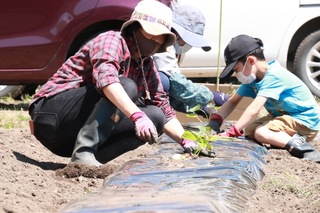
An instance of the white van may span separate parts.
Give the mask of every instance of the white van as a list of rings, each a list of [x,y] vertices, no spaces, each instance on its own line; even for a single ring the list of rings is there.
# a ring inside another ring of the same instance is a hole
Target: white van
[[[181,67],[184,74],[195,82],[208,82],[220,83],[215,81],[225,65],[223,57],[224,49],[229,41],[234,37],[240,34],[246,34],[251,36],[260,38],[264,43],[265,55],[267,60],[277,59],[284,66],[301,78],[311,90],[314,95],[320,97],[320,0],[179,0],[178,3],[192,5],[198,8],[204,13],[206,20],[205,36],[212,47],[211,51],[205,52],[200,48],[192,48],[186,55]]]

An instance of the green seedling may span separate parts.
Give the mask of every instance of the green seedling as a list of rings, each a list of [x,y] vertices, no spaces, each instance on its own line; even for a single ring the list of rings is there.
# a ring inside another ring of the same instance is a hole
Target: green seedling
[[[199,110],[204,112],[205,111],[201,109],[200,105],[198,105],[194,107],[189,110],[188,111],[186,115],[188,117],[192,118],[196,118],[200,121],[198,122],[202,122],[199,118],[197,114],[195,112]]]
[[[196,111],[202,111],[204,115],[205,114],[206,114],[204,110],[202,109],[200,105],[196,105],[196,106],[188,110],[187,115],[185,116],[189,117],[196,118],[201,122],[203,122],[198,118],[198,114],[197,116]],[[218,110],[219,107],[216,107],[214,103],[209,103],[207,106],[207,107],[210,112],[214,112]],[[209,119],[209,117],[206,117],[206,119]]]
[[[198,129],[197,131],[191,130],[187,130],[183,133],[182,138],[185,139],[192,140],[197,142],[199,146],[197,150],[196,150],[194,154],[199,155],[201,150],[204,149],[208,150],[209,151],[213,151],[213,146],[211,143],[217,140],[229,141],[233,141],[240,140],[232,137],[231,137],[215,135],[212,134],[211,129],[209,126],[197,126],[194,128]]]
[[[195,152],[196,155],[199,155],[201,150],[204,149],[211,151],[213,151],[213,147],[211,143],[210,142],[216,139],[212,136],[214,135],[210,135],[210,127],[204,126],[198,126],[200,127],[196,127],[200,130],[198,131],[187,130],[183,133],[182,138],[190,140],[197,141],[197,142],[199,146],[197,150]]]

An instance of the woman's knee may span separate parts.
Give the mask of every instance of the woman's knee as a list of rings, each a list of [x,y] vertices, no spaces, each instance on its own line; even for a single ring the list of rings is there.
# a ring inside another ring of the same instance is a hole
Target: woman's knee
[[[136,101],[138,98],[138,91],[136,83],[131,79],[123,77],[120,77],[120,82],[122,86],[128,95],[131,99],[131,100]]]
[[[142,112],[143,110],[149,118],[154,124],[157,129],[158,133],[162,132],[163,129],[165,124],[165,116],[161,109],[160,108],[155,106],[149,105],[149,106],[141,108]]]

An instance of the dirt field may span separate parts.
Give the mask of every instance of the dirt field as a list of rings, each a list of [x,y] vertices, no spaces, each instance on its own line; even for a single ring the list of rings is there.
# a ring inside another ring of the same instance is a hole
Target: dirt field
[[[97,170],[87,168],[80,170],[76,167],[72,168],[74,172],[69,177],[63,172],[69,162],[69,158],[63,158],[53,155],[46,149],[30,134],[26,119],[26,111],[1,110],[0,113],[0,118],[5,116],[12,115],[12,119],[21,118],[18,127],[12,128],[8,127],[8,120],[1,122],[0,131],[0,143],[1,147],[0,152],[1,163],[0,172],[0,212],[14,213],[27,212],[32,212],[53,213],[57,212],[70,201],[100,188],[104,178],[118,167],[128,160],[140,158],[146,156],[152,148],[150,145],[145,145],[134,151],[124,154],[108,164]],[[285,150],[270,150],[270,156],[266,156],[267,165],[265,169],[266,174],[263,180],[259,182],[256,192],[248,204],[248,208],[245,212],[249,213],[264,212],[288,212],[293,213],[297,212],[310,213],[320,212],[320,164],[301,160],[290,156]],[[313,143],[320,151],[320,136]]]

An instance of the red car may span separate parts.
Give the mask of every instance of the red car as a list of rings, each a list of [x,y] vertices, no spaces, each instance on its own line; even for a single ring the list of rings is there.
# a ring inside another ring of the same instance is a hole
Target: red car
[[[15,93],[21,91],[21,87],[15,85],[27,85],[44,83],[62,64],[66,59],[77,51],[83,44],[96,35],[107,30],[119,30],[123,22],[129,19],[134,8],[140,0],[56,0],[52,1],[34,0],[29,0],[24,3],[18,0],[1,1],[0,14],[0,84],[0,96],[4,96],[10,93],[14,97],[19,95]],[[165,4],[169,4],[171,0],[160,0]],[[16,86],[6,86],[11,84]]]

